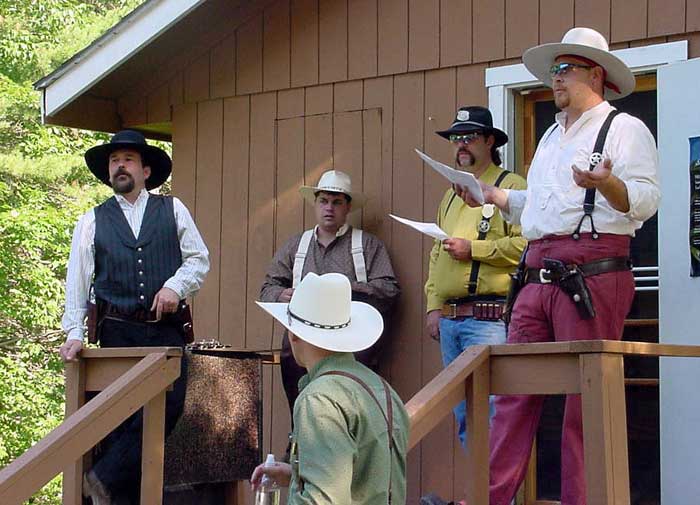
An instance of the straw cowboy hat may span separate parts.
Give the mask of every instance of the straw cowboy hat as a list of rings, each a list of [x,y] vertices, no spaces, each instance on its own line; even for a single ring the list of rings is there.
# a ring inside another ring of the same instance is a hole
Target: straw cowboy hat
[[[449,129],[435,132],[437,134],[448,140],[452,134],[466,134],[476,132],[481,132],[494,135],[495,139],[495,147],[499,147],[507,143],[508,137],[506,133],[499,129],[493,127],[492,115],[488,109],[480,106],[472,106],[468,107],[461,107],[457,112],[454,120]]]
[[[366,200],[366,196],[360,192],[353,192],[351,182],[350,176],[342,171],[334,170],[329,170],[322,175],[317,186],[303,186],[298,190],[304,198],[309,202],[313,204],[315,202],[316,194],[321,191],[325,192],[342,193],[348,195],[352,201],[352,205],[354,210],[361,208],[364,204]]]
[[[311,272],[305,276],[294,291],[290,303],[271,303],[255,302],[276,319],[291,332],[301,339],[319,348],[336,352],[357,352],[371,347],[381,336],[383,329],[383,320],[378,310],[366,303],[351,301],[351,285],[347,277],[338,273],[325,274],[320,276]]]
[[[550,73],[550,69],[558,56],[568,55],[581,57],[590,60],[603,68],[606,73],[604,91],[604,99],[611,100],[622,98],[632,93],[635,87],[635,79],[631,71],[624,62],[610,52],[606,39],[598,32],[589,28],[578,27],[570,30],[566,33],[560,43],[550,43],[541,45],[528,49],[523,55],[522,60],[528,70],[545,84],[551,88],[552,80]]]
[[[110,142],[90,148],[84,155],[86,163],[91,172],[101,181],[111,187],[109,179],[109,155],[118,149],[127,149],[134,150],[140,153],[142,157],[143,166],[150,166],[151,174],[145,182],[146,189],[150,190],[156,188],[164,183],[170,175],[172,168],[172,160],[166,152],[155,146],[148,145],[142,133],[132,130],[123,130],[118,132],[111,138]]]

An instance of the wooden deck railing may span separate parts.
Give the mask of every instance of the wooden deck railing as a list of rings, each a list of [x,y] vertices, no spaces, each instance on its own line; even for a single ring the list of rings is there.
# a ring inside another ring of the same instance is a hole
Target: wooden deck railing
[[[630,505],[624,370],[623,361],[625,355],[657,357],[700,357],[700,346],[663,345],[646,343],[595,340],[565,342],[471,347],[447,367],[408,402],[407,407],[411,422],[410,447],[414,446],[447,416],[458,402],[467,400],[467,471],[464,477],[467,490],[467,503],[479,504],[488,503],[489,452],[488,441],[488,394],[582,394],[582,407],[587,503],[591,505]]]
[[[78,362],[66,365],[66,418],[64,422],[12,463],[0,471],[0,503],[4,505],[21,504],[59,473],[64,472],[64,505],[78,505],[82,503],[81,491],[82,487],[83,455],[115,428],[140,408],[144,407],[143,453],[141,493],[142,504],[159,505],[162,498],[165,392],[180,375],[181,348],[162,348],[98,349],[84,350]],[[96,397],[83,406],[86,391],[102,391]]]

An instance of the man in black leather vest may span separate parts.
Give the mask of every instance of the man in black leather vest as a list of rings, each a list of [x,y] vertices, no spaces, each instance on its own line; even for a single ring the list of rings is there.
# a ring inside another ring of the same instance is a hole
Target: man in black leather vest
[[[115,195],[82,216],[74,231],[66,283],[66,305],[62,326],[68,337],[58,352],[65,361],[77,360],[83,345],[84,321],[90,303],[97,305],[96,334],[102,347],[159,346],[184,346],[191,323],[185,299],[198,291],[209,268],[208,251],[187,209],[177,198],[152,194],[147,191],[159,187],[170,175],[172,164],[169,156],[162,149],[148,145],[140,132],[125,130],[114,135],[109,143],[91,148],[84,154],[88,167],[100,180],[113,188]],[[101,455],[83,481],[84,493],[92,498],[93,505],[120,503],[138,503],[140,486],[142,416],[140,410],[106,438]],[[180,377],[166,396],[166,436],[173,428],[183,409],[187,371],[184,359]]]

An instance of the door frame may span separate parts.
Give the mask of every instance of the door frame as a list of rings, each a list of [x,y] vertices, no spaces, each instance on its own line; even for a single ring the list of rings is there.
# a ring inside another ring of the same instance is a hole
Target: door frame
[[[488,93],[488,106],[493,116],[494,126],[507,132],[512,138],[516,138],[516,93],[524,89],[542,87],[543,83],[530,73],[523,64],[515,64],[506,66],[487,68],[485,72],[485,83]],[[688,60],[688,44],[687,40],[611,51],[630,67],[634,74],[640,74],[654,72],[661,66],[676,62]],[[515,147],[507,144],[502,147],[503,167],[513,171],[515,163]]]

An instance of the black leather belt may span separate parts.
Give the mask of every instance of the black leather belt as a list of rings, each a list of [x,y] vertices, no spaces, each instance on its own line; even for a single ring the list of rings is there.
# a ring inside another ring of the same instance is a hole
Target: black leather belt
[[[625,256],[616,257],[606,258],[582,264],[567,264],[564,272],[551,270],[544,268],[527,268],[525,275],[525,282],[541,284],[557,283],[565,272],[578,269],[584,277],[589,277],[610,272],[627,271],[632,269],[632,263],[630,258]]]

